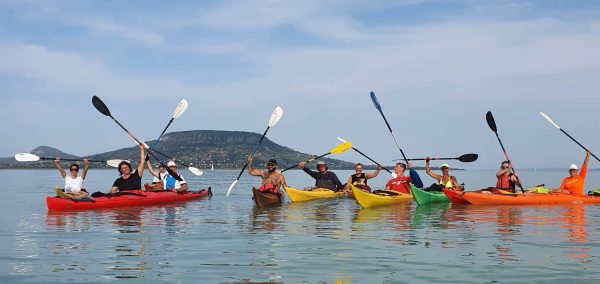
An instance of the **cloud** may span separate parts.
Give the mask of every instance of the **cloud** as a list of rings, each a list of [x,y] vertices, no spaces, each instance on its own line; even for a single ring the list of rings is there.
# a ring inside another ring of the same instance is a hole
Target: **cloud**
[[[124,25],[116,23],[114,20],[82,18],[75,21],[79,24],[87,28],[95,35],[101,37],[123,39],[152,46],[159,46],[163,44],[165,40],[163,36],[157,33],[142,29]]]

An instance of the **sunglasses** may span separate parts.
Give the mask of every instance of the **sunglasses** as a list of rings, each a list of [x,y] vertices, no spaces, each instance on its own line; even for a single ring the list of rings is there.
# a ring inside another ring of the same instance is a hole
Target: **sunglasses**
[[[267,166],[274,166],[277,164],[271,163],[267,163]]]
[[[70,168],[70,171],[78,171],[78,169],[76,168]]]

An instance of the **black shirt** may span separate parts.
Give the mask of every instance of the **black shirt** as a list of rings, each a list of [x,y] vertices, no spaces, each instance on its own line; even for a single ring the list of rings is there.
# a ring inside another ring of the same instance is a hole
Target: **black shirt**
[[[314,172],[307,168],[302,169],[308,174],[313,177],[316,181],[315,186],[319,188],[325,188],[333,190],[342,189],[343,189],[343,185],[339,180],[336,174],[332,172],[328,171],[324,174],[322,174],[319,172]]]
[[[139,175],[137,170],[132,173],[128,179],[124,179],[123,177],[118,177],[113,184],[113,187],[117,187],[119,191],[135,190],[139,190],[142,188],[141,185],[141,178]]]

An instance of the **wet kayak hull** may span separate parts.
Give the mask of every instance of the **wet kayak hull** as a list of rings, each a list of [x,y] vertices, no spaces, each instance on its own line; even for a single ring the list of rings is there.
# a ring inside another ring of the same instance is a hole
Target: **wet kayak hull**
[[[523,194],[493,194],[478,192],[468,192],[463,195],[463,198],[472,204],[477,205],[527,205],[550,204],[600,204],[600,197],[590,196],[578,196],[567,194],[558,193],[546,194],[529,193]]]
[[[351,185],[351,187],[354,197],[361,207],[366,208],[404,203],[409,203],[413,201],[413,195],[409,194],[398,193],[398,195],[391,196],[387,196],[379,194],[370,193],[362,190]]]
[[[328,189],[322,188],[318,188],[310,190],[302,190],[290,187],[285,187],[285,191],[292,202],[297,202],[308,201],[317,199],[334,198],[344,197],[345,195],[343,191],[338,191],[338,192]]]
[[[255,203],[258,208],[262,208],[274,206],[282,204],[281,203],[281,198],[277,194],[260,192],[256,187],[253,187],[252,190],[253,195],[253,199]]]
[[[448,198],[444,193],[440,191],[436,192],[429,192],[417,187],[412,184],[410,184],[411,190],[411,192],[416,202],[420,205],[422,205],[434,203],[446,203],[451,201]]]

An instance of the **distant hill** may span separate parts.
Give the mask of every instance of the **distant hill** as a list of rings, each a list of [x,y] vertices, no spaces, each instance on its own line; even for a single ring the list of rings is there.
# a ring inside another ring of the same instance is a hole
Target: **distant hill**
[[[196,130],[169,133],[163,136],[157,150],[190,165],[203,169],[209,169],[213,163],[215,169],[240,169],[247,162],[247,156],[254,148],[262,134],[239,131]],[[282,169],[314,156],[300,152],[273,142],[266,137],[261,144],[255,158],[255,166],[263,168],[268,160],[273,158],[278,160],[279,168]],[[115,159],[126,159],[134,161],[139,161],[139,150],[137,146],[101,153],[84,156],[90,159],[102,160]],[[53,167],[52,161],[42,161],[27,163],[18,163],[12,158],[0,158],[0,168],[38,168]],[[79,159],[79,157],[65,153],[57,149],[46,146],[40,146],[31,151],[35,155],[47,157],[54,157],[59,156],[63,158]],[[330,168],[353,168],[355,164],[337,159],[324,158]],[[144,141],[149,145],[153,145],[154,141]],[[326,144],[325,148],[336,146]],[[165,157],[163,161],[168,161]]]

